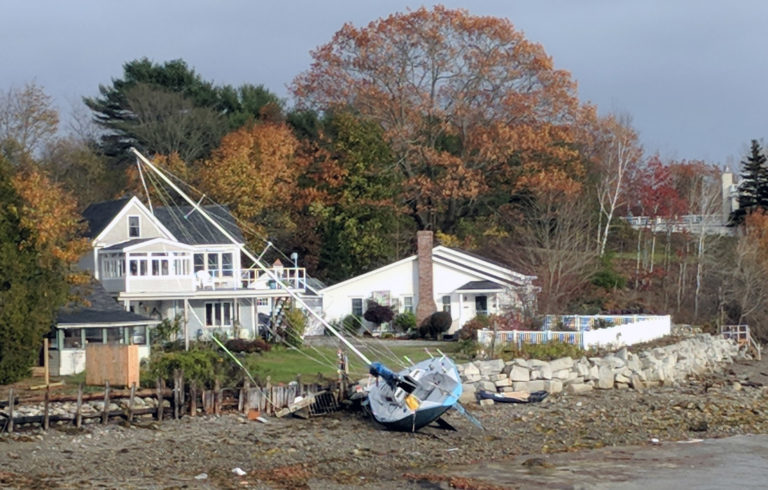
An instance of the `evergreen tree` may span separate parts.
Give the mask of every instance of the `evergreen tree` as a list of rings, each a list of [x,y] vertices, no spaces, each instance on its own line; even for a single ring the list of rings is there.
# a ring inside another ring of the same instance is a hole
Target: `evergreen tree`
[[[751,146],[750,153],[746,160],[741,162],[742,166],[741,181],[739,185],[738,198],[738,208],[732,212],[730,218],[731,224],[736,225],[743,223],[745,216],[757,209],[762,209],[768,211],[768,167],[766,167],[766,158],[760,145],[757,140],[751,140]]]
[[[11,182],[11,168],[7,160],[0,158],[0,385],[13,382],[26,375],[36,359],[43,336],[50,330],[56,309],[65,302],[68,289],[65,279],[65,271],[61,262],[45,256],[34,247],[35,231],[23,226],[21,212],[24,203]]]
[[[204,80],[181,59],[158,64],[144,58],[125,63],[123,78],[113,80],[111,86],[99,86],[100,97],[84,97],[84,102],[93,112],[95,122],[105,129],[99,145],[102,152],[119,162],[131,160],[127,153],[129,147],[134,146],[144,151],[168,155],[175,151],[186,164],[208,157],[211,150],[217,147],[223,135],[253,121],[268,120],[281,120],[283,108],[280,99],[262,86],[244,85],[239,87],[219,86]]]

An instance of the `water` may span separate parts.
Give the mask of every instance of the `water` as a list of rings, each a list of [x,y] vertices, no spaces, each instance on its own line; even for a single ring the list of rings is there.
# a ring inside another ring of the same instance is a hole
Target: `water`
[[[747,489],[768,488],[768,435],[748,435],[719,439],[697,440],[678,442],[664,442],[642,446],[628,446],[550,455],[539,458],[521,456],[509,462],[467,466],[453,469],[451,474],[498,485],[520,488],[564,488],[641,490],[656,489],[719,489],[732,488]]]

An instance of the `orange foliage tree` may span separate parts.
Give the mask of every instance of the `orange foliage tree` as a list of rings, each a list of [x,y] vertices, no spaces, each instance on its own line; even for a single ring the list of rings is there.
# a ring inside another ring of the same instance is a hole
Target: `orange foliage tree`
[[[238,219],[250,222],[253,232],[263,235],[280,231],[287,234],[295,230],[292,214],[298,194],[298,179],[306,166],[306,161],[298,155],[299,143],[288,126],[283,123],[262,123],[243,128],[225,136],[217,149],[212,152],[212,157],[202,163],[199,174],[200,188],[214,200],[229,207]]]
[[[39,170],[32,168],[25,171],[16,173],[12,178],[12,184],[23,202],[20,214],[20,225],[30,231],[26,245],[36,249],[44,267],[53,268],[60,264],[68,269],[69,264],[75,264],[88,247],[87,240],[79,236],[83,230],[82,218],[78,212],[76,199],[59,185],[52,182],[49,177]]]
[[[314,61],[310,69],[296,78],[291,89],[302,106],[324,111],[348,107],[382,127],[404,181],[403,197],[418,227],[451,231],[462,218],[472,216],[484,205],[489,208],[508,198],[521,174],[536,173],[564,163],[578,165],[578,153],[574,148],[574,128],[586,110],[578,103],[574,83],[566,71],[556,70],[541,46],[528,41],[506,19],[472,16],[462,10],[452,10],[439,6],[429,10],[422,8],[412,12],[394,14],[359,29],[347,23],[330,41],[313,52]]]

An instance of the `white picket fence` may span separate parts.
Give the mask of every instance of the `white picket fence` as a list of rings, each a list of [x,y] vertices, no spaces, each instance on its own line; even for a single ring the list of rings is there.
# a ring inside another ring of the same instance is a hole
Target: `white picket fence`
[[[671,333],[671,316],[653,316],[633,315],[634,322],[603,328],[580,331],[554,331],[550,330],[536,331],[513,330],[496,332],[495,345],[514,344],[519,347],[525,344],[541,344],[555,341],[577,345],[584,349],[602,347],[609,348],[627,346],[660,338]],[[489,329],[478,330],[478,342],[483,345],[488,346],[492,343],[493,331]]]

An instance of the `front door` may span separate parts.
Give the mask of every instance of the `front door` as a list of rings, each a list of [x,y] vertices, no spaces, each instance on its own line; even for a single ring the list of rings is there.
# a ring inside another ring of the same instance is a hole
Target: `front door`
[[[488,316],[488,305],[487,296],[481,295],[483,296],[475,296],[475,311],[476,315],[483,315]]]

